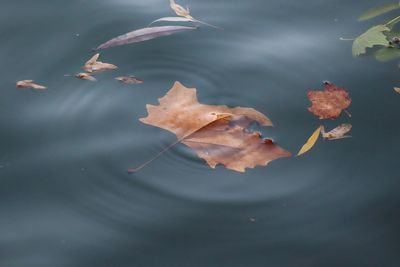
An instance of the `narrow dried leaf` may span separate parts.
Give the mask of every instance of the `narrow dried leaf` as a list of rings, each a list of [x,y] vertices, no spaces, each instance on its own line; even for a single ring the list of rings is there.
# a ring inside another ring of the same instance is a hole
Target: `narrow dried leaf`
[[[187,18],[183,17],[165,17],[155,20],[148,25],[150,26],[155,23],[160,22],[194,22],[194,20],[192,19]]]
[[[325,130],[323,126],[321,130],[322,136],[323,138],[329,140],[335,140],[339,139],[348,138],[352,136],[346,136],[347,133],[352,129],[352,125],[350,124],[342,124],[328,132],[325,132]]]
[[[102,49],[134,43],[150,40],[156,38],[163,36],[167,36],[173,34],[188,31],[197,29],[196,27],[174,26],[161,26],[159,27],[149,27],[133,31],[117,37],[112,39],[101,45],[97,47],[97,50]]]
[[[400,3],[398,2],[394,3],[386,4],[376,7],[372,8],[368,10],[362,15],[360,16],[358,20],[361,21],[369,20],[370,19],[386,13],[397,9],[400,8]]]
[[[210,24],[196,19],[190,19],[183,17],[165,17],[156,20],[150,23],[149,26],[157,22],[189,22],[201,24],[217,29],[222,29],[221,27]]]
[[[43,90],[47,89],[47,87],[34,83],[34,81],[32,80],[21,80],[16,83],[16,87],[18,88],[29,89]]]
[[[100,55],[101,54],[97,53],[92,58],[87,61],[83,67],[85,70],[86,71],[90,73],[95,72],[99,72],[109,70],[113,70],[118,69],[118,67],[112,64],[108,63],[104,63],[100,61],[97,61]]]
[[[321,126],[316,129],[298,153],[297,156],[299,156],[309,151],[316,143],[318,139],[322,129],[323,129],[323,126]]]
[[[265,126],[272,126],[272,123],[266,116],[252,108],[241,108],[243,107],[229,108],[226,106],[217,106],[200,104],[197,99],[196,94],[196,89],[192,88],[187,88],[177,81],[170,91],[163,97],[159,99],[160,106],[147,105],[148,117],[140,119],[141,122],[167,130],[175,134],[180,142],[195,150],[198,156],[203,159],[213,168],[219,164],[223,164],[226,168],[240,172],[244,172],[246,168],[253,168],[258,165],[265,166],[271,161],[283,157],[289,157],[291,153],[274,144],[272,140],[262,138],[260,133],[256,132],[251,132],[248,127],[255,122]]]
[[[133,76],[119,76],[121,77],[117,77],[114,79],[124,83],[129,84],[139,84],[143,83],[143,81]]]
[[[170,0],[170,6],[173,11],[179,16],[184,17],[189,19],[193,19],[193,18],[190,14],[190,13],[189,9],[185,9],[185,8],[175,2],[174,0]]]
[[[94,82],[98,80],[89,74],[87,73],[79,73],[75,75],[77,78],[82,79],[88,80]]]
[[[394,87],[394,91],[400,94],[400,88],[398,87]]]
[[[351,99],[349,93],[345,90],[329,82],[324,82],[324,91],[308,91],[307,95],[312,104],[312,106],[308,108],[309,111],[321,119],[335,119],[340,116],[341,112],[345,109],[349,107],[351,103]]]

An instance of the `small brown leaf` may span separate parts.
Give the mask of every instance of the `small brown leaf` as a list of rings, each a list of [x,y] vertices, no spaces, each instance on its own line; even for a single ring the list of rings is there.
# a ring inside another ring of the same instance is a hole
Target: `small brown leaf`
[[[287,151],[274,144],[272,140],[262,138],[260,133],[251,131],[248,127],[255,122],[263,126],[272,126],[272,123],[266,116],[252,108],[241,108],[243,107],[229,108],[226,106],[217,106],[200,104],[197,99],[196,94],[196,89],[192,88],[187,88],[177,81],[171,89],[164,97],[159,99],[160,106],[147,105],[148,117],[140,119],[141,122],[167,130],[175,134],[179,141],[196,151],[197,155],[205,160],[211,168],[215,168],[217,164],[222,164],[229,169],[240,172],[244,172],[246,168],[253,168],[258,165],[265,166],[271,161],[283,157],[289,157],[291,154]]]
[[[75,75],[77,78],[82,79],[88,80],[94,82],[98,80],[89,74],[87,73],[79,73]]]
[[[193,18],[190,14],[190,12],[188,8],[186,9],[180,5],[175,2],[175,0],[170,0],[170,6],[173,11],[179,16],[184,17],[188,19],[193,19]]]
[[[29,89],[29,88],[39,90],[43,90],[47,89],[47,87],[34,83],[34,81],[32,80],[21,80],[16,83],[16,87],[18,88]]]
[[[109,70],[113,70],[118,69],[118,67],[112,64],[108,63],[104,63],[100,61],[97,61],[100,55],[101,54],[97,53],[92,58],[87,61],[83,67],[85,70],[86,71],[90,73],[95,72],[99,72]]]
[[[339,139],[348,138],[352,136],[348,136],[344,135],[346,134],[351,130],[352,126],[351,124],[342,124],[328,132],[325,132],[324,126],[321,130],[322,135],[324,139],[331,140],[335,140]]]
[[[317,116],[321,119],[336,119],[341,114],[342,110],[348,108],[351,103],[351,99],[348,92],[341,88],[329,82],[324,82],[324,91],[309,91],[307,95],[309,99],[312,103],[312,106],[308,110],[312,113]]]
[[[143,83],[143,81],[133,76],[119,76],[121,77],[117,77],[114,79],[124,83],[129,84],[139,84]]]

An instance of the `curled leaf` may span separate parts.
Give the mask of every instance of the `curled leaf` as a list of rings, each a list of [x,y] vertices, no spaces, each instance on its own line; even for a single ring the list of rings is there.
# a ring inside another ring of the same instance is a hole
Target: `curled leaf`
[[[97,47],[97,50],[102,49],[134,43],[145,41],[160,37],[182,32],[198,29],[196,27],[174,26],[161,26],[159,27],[149,27],[137,30],[121,35],[110,40],[104,43]]]
[[[297,156],[299,156],[307,152],[313,148],[313,147],[316,143],[320,135],[321,131],[323,128],[323,126],[319,126],[313,133],[307,141],[302,147],[298,153]]]
[[[352,125],[350,124],[342,124],[328,132],[325,132],[325,128],[323,126],[321,130],[322,136],[323,138],[329,140],[335,140],[339,139],[348,138],[352,136],[346,136],[347,133],[352,129]]]
[[[358,20],[361,21],[369,20],[370,19],[381,15],[397,9],[400,8],[400,2],[395,2],[397,3],[392,3],[386,4],[376,7],[370,9],[360,16]]]
[[[90,59],[86,62],[83,68],[88,72],[90,73],[95,72],[99,72],[109,70],[114,70],[118,68],[118,67],[112,64],[108,63],[104,63],[100,61],[97,61],[100,55],[101,54],[97,53]]]
[[[43,90],[47,89],[47,87],[34,83],[34,81],[32,80],[21,80],[16,83],[16,87],[19,88],[30,89],[28,88],[39,90]]]
[[[79,73],[75,75],[77,78],[82,79],[88,80],[94,82],[98,80],[89,74],[87,73]]]
[[[307,95],[312,104],[312,106],[308,108],[309,111],[321,119],[335,119],[340,116],[342,110],[348,108],[351,103],[351,99],[349,93],[345,90],[329,82],[324,82],[324,91],[308,91]]]
[[[143,81],[133,76],[119,76],[121,77],[117,77],[114,79],[124,83],[129,84],[139,84],[143,83]]]
[[[358,37],[354,40],[352,48],[352,52],[354,56],[358,56],[365,53],[367,48],[371,48],[377,45],[381,45],[384,46],[388,44],[388,42],[387,38],[384,33],[390,30],[389,26],[383,25],[378,25],[369,29],[364,33]]]
[[[173,11],[179,16],[184,17],[189,19],[193,19],[193,18],[190,14],[190,12],[188,8],[186,9],[180,5],[175,2],[174,0],[170,0],[170,6]]]
[[[226,106],[217,106],[200,104],[197,99],[196,94],[196,89],[192,88],[187,88],[177,81],[165,97],[159,98],[159,106],[147,105],[148,117],[139,119],[141,122],[167,130],[175,134],[179,138],[177,142],[181,142],[194,150],[200,158],[203,158],[211,168],[215,168],[219,163],[229,169],[240,172],[244,172],[246,168],[253,168],[258,165],[265,166],[271,161],[283,157],[289,157],[291,153],[274,144],[272,140],[262,138],[260,133],[250,131],[249,126],[254,123],[257,123],[264,126],[272,126],[272,123],[266,116],[252,108],[241,108],[243,107],[229,108]]]

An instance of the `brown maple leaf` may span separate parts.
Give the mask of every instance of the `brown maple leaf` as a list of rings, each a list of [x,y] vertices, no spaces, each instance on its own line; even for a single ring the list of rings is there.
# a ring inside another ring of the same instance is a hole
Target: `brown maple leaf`
[[[39,90],[43,90],[47,89],[47,87],[34,83],[34,81],[32,80],[21,80],[16,83],[16,87],[18,88],[29,89],[29,88]]]
[[[114,70],[118,68],[118,67],[112,64],[108,63],[104,63],[100,61],[97,61],[100,55],[101,54],[97,53],[92,58],[87,61],[83,67],[85,70],[86,71],[90,73],[95,72],[99,72],[109,70]]]
[[[308,108],[309,111],[321,119],[335,119],[340,116],[341,112],[345,109],[349,107],[351,103],[351,99],[347,91],[329,82],[324,82],[324,91],[309,91],[307,95],[309,99],[312,103],[312,106]]]
[[[272,140],[267,139],[263,139],[260,133],[250,131],[248,127],[254,123],[257,123],[263,126],[272,126],[272,122],[264,115],[252,108],[245,108],[241,107],[229,108],[226,106],[217,106],[200,104],[196,98],[196,88],[187,88],[177,81],[171,89],[164,97],[159,99],[160,105],[156,106],[151,105],[147,105],[148,117],[139,119],[141,122],[167,130],[173,133],[177,136],[178,140],[194,150],[200,158],[206,160],[210,167],[214,168],[219,164],[223,164],[226,168],[240,172],[244,172],[246,168],[253,168],[258,165],[265,166],[271,161],[283,157],[289,157],[291,154],[287,151],[274,144]]]

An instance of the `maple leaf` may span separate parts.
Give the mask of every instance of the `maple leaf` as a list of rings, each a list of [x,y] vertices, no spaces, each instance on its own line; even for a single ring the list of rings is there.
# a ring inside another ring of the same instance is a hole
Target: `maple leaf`
[[[95,72],[99,72],[109,70],[114,70],[118,68],[118,67],[112,64],[108,63],[104,63],[100,61],[97,61],[100,55],[101,54],[97,53],[92,58],[87,61],[83,67],[85,70],[86,71],[90,73]]]
[[[312,102],[312,106],[308,108],[309,111],[321,119],[333,119],[337,118],[341,114],[342,110],[348,108],[351,103],[351,99],[347,91],[329,82],[324,82],[324,91],[310,91],[306,94],[311,102]]]
[[[267,139],[263,139],[260,133],[251,131],[247,128],[255,122],[263,126],[272,126],[272,122],[264,115],[252,108],[245,108],[241,107],[231,108],[224,106],[205,105],[198,102],[195,88],[187,88],[179,82],[175,82],[171,90],[163,97],[159,99],[160,105],[156,106],[152,105],[147,105],[148,116],[140,119],[141,122],[167,130],[175,134],[179,141],[196,151],[198,156],[206,161],[211,168],[215,168],[219,163],[229,169],[240,172],[244,172],[246,168],[253,168],[259,165],[265,166],[271,161],[283,157],[289,157],[291,154],[287,151],[274,144],[272,140]]]
[[[30,88],[38,90],[43,90],[47,89],[47,87],[34,83],[34,81],[32,80],[21,80],[16,83],[16,87],[19,88],[29,89]]]

